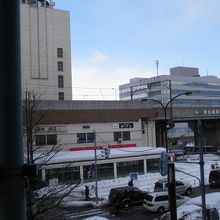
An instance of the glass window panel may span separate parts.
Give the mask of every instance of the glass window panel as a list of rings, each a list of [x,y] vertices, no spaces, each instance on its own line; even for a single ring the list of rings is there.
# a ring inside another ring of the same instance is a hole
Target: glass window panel
[[[63,58],[63,48],[57,48],[57,57],[59,58]]]
[[[124,131],[123,134],[123,140],[130,140],[130,131]]]
[[[58,88],[64,88],[64,79],[63,75],[58,75]]]
[[[121,132],[114,132],[114,141],[119,141],[117,140],[122,139],[122,137]]]
[[[58,93],[59,99],[60,100],[64,100],[64,92],[60,92]]]
[[[44,135],[36,135],[35,137],[36,145],[39,146],[46,145],[46,136]]]
[[[86,133],[77,133],[77,143],[86,143]]]
[[[57,63],[57,67],[58,71],[63,71],[63,62],[62,61],[58,61]]]
[[[87,143],[93,143],[94,141],[94,133],[87,133]]]
[[[51,135],[47,135],[47,145],[56,145],[57,143],[57,135],[55,134]]]

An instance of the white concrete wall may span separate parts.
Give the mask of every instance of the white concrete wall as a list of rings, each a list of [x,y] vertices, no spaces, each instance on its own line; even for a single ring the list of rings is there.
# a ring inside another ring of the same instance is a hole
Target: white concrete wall
[[[22,90],[30,90],[39,91],[43,95],[42,99],[53,100],[58,100],[58,92],[64,92],[64,100],[72,100],[72,94],[71,63],[70,38],[70,17],[69,12],[66,11],[43,7],[37,7],[26,4],[21,4],[21,59],[22,81]],[[64,75],[64,88],[58,88],[58,75]],[[64,68],[63,72],[58,72],[57,67],[57,62],[62,60]],[[63,48],[63,58],[57,58],[57,48]]]
[[[95,143],[85,143],[77,144],[77,133],[89,133],[94,131],[95,129],[97,138],[96,139],[97,146],[119,145],[120,144],[124,145],[127,144],[136,144],[136,146],[142,146],[141,123],[140,121],[136,122],[130,122],[128,123],[133,123],[133,128],[116,128],[118,129],[113,128],[113,124],[116,122],[112,123],[99,123],[83,124],[79,124],[57,125],[51,125],[56,127],[56,130],[51,133],[52,132],[41,132],[37,134],[57,134],[57,139],[62,146],[63,149],[67,149],[77,147],[93,147]],[[114,141],[114,137],[113,133],[118,131],[130,131],[130,140],[125,140],[127,141],[122,140],[121,143]],[[89,129],[85,129],[82,127],[86,125],[88,125],[91,127]]]

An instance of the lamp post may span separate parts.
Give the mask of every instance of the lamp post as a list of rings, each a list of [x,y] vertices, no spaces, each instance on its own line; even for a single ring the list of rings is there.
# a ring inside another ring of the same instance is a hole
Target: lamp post
[[[168,190],[169,200],[170,214],[171,220],[175,220],[177,219],[176,202],[176,195],[175,176],[175,166],[173,162],[169,162],[168,165],[168,174],[167,172],[168,178]],[[162,106],[164,112],[165,128],[164,130],[165,134],[165,142],[166,152],[168,152],[168,148],[167,129],[167,108],[170,103],[172,104],[172,103],[173,100],[180,96],[185,95],[189,95],[193,93],[189,92],[186,92],[177,95],[171,98],[165,105],[161,102],[157,100],[149,98],[150,99],[143,99],[140,101],[146,101],[150,100],[154,101],[158,103]],[[172,106],[171,104],[171,108],[172,108]]]
[[[94,152],[95,166],[95,187],[96,201],[96,205],[98,202],[98,183],[97,168],[97,151],[96,136],[96,132],[97,131],[93,130],[94,136]]]
[[[143,101],[141,102],[152,100],[150,101],[154,101],[161,105],[162,109],[163,107],[164,115],[164,121],[165,126],[164,130],[165,134],[165,142],[166,152],[168,152],[168,145],[167,130],[167,109],[170,103],[172,103],[172,101],[178,97],[183,95],[187,95],[187,96],[192,94],[192,92],[184,92],[186,93],[182,93],[175,96],[170,99],[166,104],[165,106],[161,101],[155,99],[149,98],[140,100]]]

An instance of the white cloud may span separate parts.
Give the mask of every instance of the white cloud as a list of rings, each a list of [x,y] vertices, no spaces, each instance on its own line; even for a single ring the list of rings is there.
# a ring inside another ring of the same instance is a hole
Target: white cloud
[[[105,54],[99,51],[95,51],[91,58],[89,58],[89,61],[92,63],[107,63],[109,61],[109,57]]]
[[[156,70],[148,70],[138,66],[130,66],[116,67],[109,69],[103,66],[87,64],[88,65],[79,65],[73,64],[72,70],[73,88],[73,99],[100,100],[112,100],[118,99],[118,91],[119,85],[129,83],[129,79],[136,77],[150,77],[154,75],[152,74]]]

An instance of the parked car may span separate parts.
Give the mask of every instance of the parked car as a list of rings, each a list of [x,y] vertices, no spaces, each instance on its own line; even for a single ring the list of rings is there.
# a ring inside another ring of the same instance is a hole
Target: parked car
[[[125,187],[112,188],[110,191],[109,198],[109,204],[114,206],[117,207],[122,207],[127,208],[132,205],[139,203],[143,203],[144,199],[147,195],[148,193],[137,188],[138,187],[127,186]]]
[[[168,196],[168,192],[151,192],[153,193],[149,193],[144,200],[143,206],[148,210],[150,211],[157,212],[161,214],[168,210],[169,210],[169,203]],[[190,198],[176,194],[176,205],[177,207],[185,203],[190,200]]]
[[[176,180],[176,193],[180,194],[184,194],[188,195],[192,194],[192,185],[188,184],[178,180]],[[154,191],[158,192],[161,191],[168,191],[168,181],[165,177],[164,179],[161,179],[156,182],[154,187]]]
[[[220,169],[214,169],[210,171],[209,176],[209,181],[210,187],[213,187],[220,186]]]

